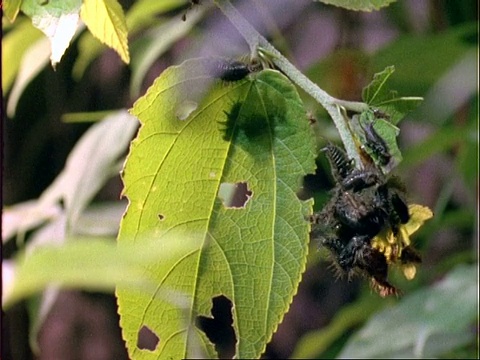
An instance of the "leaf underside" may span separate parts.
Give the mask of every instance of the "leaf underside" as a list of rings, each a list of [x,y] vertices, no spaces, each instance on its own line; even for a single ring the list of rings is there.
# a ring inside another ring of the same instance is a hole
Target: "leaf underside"
[[[232,302],[233,327],[237,341],[235,352],[237,358],[258,358],[289,307],[305,267],[309,227],[304,217],[312,212],[312,201],[301,202],[296,195],[303,175],[314,171],[314,140],[301,102],[295,89],[283,75],[273,70],[264,70],[239,81],[227,82],[212,77],[212,62],[208,59],[192,59],[179,66],[167,69],[135,105],[132,112],[143,123],[138,136],[132,143],[123,174],[124,194],[129,198],[129,205],[120,227],[119,245],[155,239],[161,247],[165,236],[190,244],[189,250],[176,257],[145,268],[145,275],[158,284],[157,291],[141,293],[118,287],[117,292],[123,334],[131,357],[136,359],[183,358],[202,356],[216,356],[214,348],[203,332],[194,325],[198,316],[211,317],[212,298],[223,295]],[[247,189],[246,200],[237,206],[225,205],[218,193],[227,184],[242,184],[236,188]],[[155,348],[150,350],[140,349],[137,345],[138,332],[145,326],[160,339]]]

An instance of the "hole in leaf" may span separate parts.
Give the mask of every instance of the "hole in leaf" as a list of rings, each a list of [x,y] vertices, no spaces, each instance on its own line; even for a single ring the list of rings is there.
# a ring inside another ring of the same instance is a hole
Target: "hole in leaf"
[[[165,218],[166,217],[162,214],[158,214],[158,217],[160,221],[163,221]]]
[[[196,320],[196,326],[203,331],[204,331],[208,338],[215,344],[215,348],[218,354],[219,358],[227,358],[231,359],[235,354],[235,349],[236,339],[235,332],[233,328],[232,303],[227,297],[222,295],[212,299],[212,318],[202,316],[198,316]]]
[[[245,182],[240,182],[236,183],[221,183],[220,186],[218,195],[222,200],[225,207],[230,208],[244,208],[249,199],[252,197],[253,192],[248,189],[248,184]]]
[[[143,325],[141,329],[139,330],[138,334],[137,343],[137,347],[142,350],[146,350],[153,351],[155,350],[160,340],[158,336],[149,328],[147,326]]]
[[[175,112],[175,115],[178,119],[183,121],[183,120],[187,119],[190,114],[197,109],[198,105],[198,103],[190,100],[186,100],[179,104]]]

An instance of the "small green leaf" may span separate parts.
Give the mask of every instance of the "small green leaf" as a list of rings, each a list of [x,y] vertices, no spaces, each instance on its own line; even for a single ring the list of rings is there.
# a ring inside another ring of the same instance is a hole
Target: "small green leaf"
[[[386,85],[388,80],[395,70],[394,66],[390,66],[381,72],[375,74],[372,82],[362,90],[362,100],[372,107],[385,113],[389,121],[395,126],[406,114],[419,106],[424,99],[420,97],[400,97]]]
[[[125,17],[121,5],[115,0],[84,0],[81,10],[81,17],[93,35],[103,43],[115,50],[120,56],[124,62],[128,64],[130,60],[127,35],[128,35]]]
[[[371,83],[364,88],[362,92],[362,97],[363,101],[370,105],[374,103],[380,102],[387,98],[390,98],[389,90],[385,86],[388,79],[393,73],[395,70],[394,66],[389,66],[381,72],[375,74],[373,79]]]
[[[389,118],[389,122],[395,125],[410,112],[416,109],[423,101],[423,97],[396,97],[394,92],[391,92],[393,98],[387,99],[381,102],[373,104],[371,105],[376,108],[387,114]]]
[[[197,316],[211,316],[212,298],[222,295],[232,302],[233,327],[237,341],[236,358],[254,358],[260,356],[291,302],[305,267],[309,226],[304,217],[311,212],[311,201],[301,202],[296,195],[302,176],[314,170],[315,144],[302,104],[294,86],[279,72],[270,70],[250,75],[244,80],[229,82],[211,79],[212,59],[194,59],[164,71],[144,96],[136,102],[132,111],[143,123],[138,135],[132,144],[124,172],[125,193],[129,200],[129,206],[121,225],[119,240],[120,246],[149,234],[161,245],[166,234],[186,234],[197,251],[186,253],[176,262],[161,262],[146,269],[146,273],[158,284],[158,288],[183,296],[182,308],[173,296],[172,301],[158,300],[154,294],[137,294],[120,287],[117,292],[123,335],[132,358],[187,358],[192,356],[192,343],[199,344],[209,356],[215,355],[212,344],[194,324]],[[154,351],[144,351],[137,347],[138,331],[145,325],[162,339]],[[242,189],[236,204],[224,203],[223,189]]]
[[[54,68],[59,62],[69,45],[79,25],[79,16],[81,0],[51,0],[43,4],[37,0],[24,0],[21,6],[21,10],[32,19],[33,25],[42,31],[49,38],[51,45],[51,63]]]
[[[373,10],[379,10],[383,7],[389,6],[389,5],[397,0],[315,0],[327,4],[332,5],[344,8],[349,10],[370,12]]]
[[[6,1],[2,1],[3,13],[7,18],[10,22],[14,22],[17,16],[21,6],[22,0],[4,0]]]

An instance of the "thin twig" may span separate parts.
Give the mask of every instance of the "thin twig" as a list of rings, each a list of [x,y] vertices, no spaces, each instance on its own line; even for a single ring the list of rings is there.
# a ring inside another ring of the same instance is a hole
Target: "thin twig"
[[[252,55],[256,54],[259,48],[270,55],[274,64],[280,69],[295,83],[304,90],[322,105],[330,115],[337,129],[349,157],[354,159],[357,167],[362,167],[362,162],[352,135],[345,119],[342,113],[341,108],[360,112],[368,109],[368,105],[360,102],[350,102],[334,98],[316,85],[287,60],[284,56],[259,33],[252,26],[237,10],[228,0],[213,0],[218,7],[232,23],[249,45]]]

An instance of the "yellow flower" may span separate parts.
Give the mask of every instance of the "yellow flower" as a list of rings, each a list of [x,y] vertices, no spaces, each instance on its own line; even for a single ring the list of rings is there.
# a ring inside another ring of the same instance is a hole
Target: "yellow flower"
[[[398,265],[400,266],[405,277],[409,280],[413,279],[416,274],[415,262],[412,258],[415,253],[414,249],[411,246],[410,236],[420,228],[425,221],[433,217],[432,211],[427,207],[416,204],[410,204],[408,208],[410,217],[409,221],[405,224],[400,224],[397,235],[395,235],[390,227],[389,227],[373,238],[371,243],[372,247],[384,254],[388,264]],[[402,252],[408,248],[406,255],[402,259]]]

